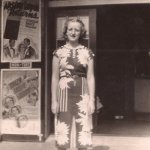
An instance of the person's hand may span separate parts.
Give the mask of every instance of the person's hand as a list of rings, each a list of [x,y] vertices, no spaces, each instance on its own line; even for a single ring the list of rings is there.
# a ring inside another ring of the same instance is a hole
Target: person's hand
[[[54,101],[56,102],[52,102],[51,109],[51,110],[53,114],[57,114],[58,112],[58,102]]]
[[[88,115],[92,115],[94,113],[95,109],[95,104],[94,100],[90,100],[88,103]]]

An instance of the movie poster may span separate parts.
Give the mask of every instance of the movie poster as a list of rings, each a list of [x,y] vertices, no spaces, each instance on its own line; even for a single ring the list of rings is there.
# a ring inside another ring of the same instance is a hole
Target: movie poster
[[[1,62],[25,62],[29,61],[32,62],[41,61],[41,35],[40,10],[40,0],[2,0],[2,29],[2,37],[1,58]]]
[[[1,124],[1,133],[4,134],[14,134],[35,135],[39,135],[41,134],[40,107],[41,109],[40,94],[41,96],[40,91],[41,91],[40,87],[41,81],[41,73],[40,69],[19,69],[21,70],[13,69],[2,69],[1,72],[1,117],[2,115]]]
[[[65,41],[63,33],[64,29],[65,23],[68,19],[74,19],[78,18],[78,19],[82,20],[83,24],[84,23],[86,31],[86,37],[82,40],[81,44],[82,44],[87,47],[89,47],[89,16],[79,16],[75,17],[73,16],[69,16],[67,17],[58,17],[56,21],[57,26],[56,35],[56,47],[59,47],[65,44],[66,41]]]

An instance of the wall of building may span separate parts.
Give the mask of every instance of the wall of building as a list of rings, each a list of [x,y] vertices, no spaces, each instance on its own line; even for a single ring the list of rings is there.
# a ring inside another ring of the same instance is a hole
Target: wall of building
[[[93,1],[89,0],[75,0],[77,1],[71,0],[49,0],[49,7],[63,7],[76,6],[74,7],[79,6],[98,6],[103,5],[118,4],[145,4],[150,3],[149,0],[129,0],[131,1],[127,0],[91,0]]]
[[[135,112],[140,113],[150,113],[150,79],[135,79],[135,101],[134,106]]]

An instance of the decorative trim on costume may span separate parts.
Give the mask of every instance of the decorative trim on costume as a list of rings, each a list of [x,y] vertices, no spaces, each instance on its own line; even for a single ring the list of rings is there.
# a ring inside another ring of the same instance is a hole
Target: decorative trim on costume
[[[62,112],[67,112],[68,100],[68,95],[67,97],[68,93],[68,92],[67,88],[61,89],[59,87],[58,93],[59,91],[58,96],[58,98],[59,102],[58,100],[59,107],[59,111]]]

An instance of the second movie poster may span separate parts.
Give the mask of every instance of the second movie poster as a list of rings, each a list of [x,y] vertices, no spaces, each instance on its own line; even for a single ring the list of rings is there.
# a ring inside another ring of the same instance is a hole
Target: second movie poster
[[[2,69],[1,76],[1,111],[2,115],[1,128],[1,133],[4,134],[19,134],[40,135],[41,133],[40,109],[41,108],[40,95],[41,74],[40,69],[23,69],[17,70],[13,69],[13,70],[6,69]]]

